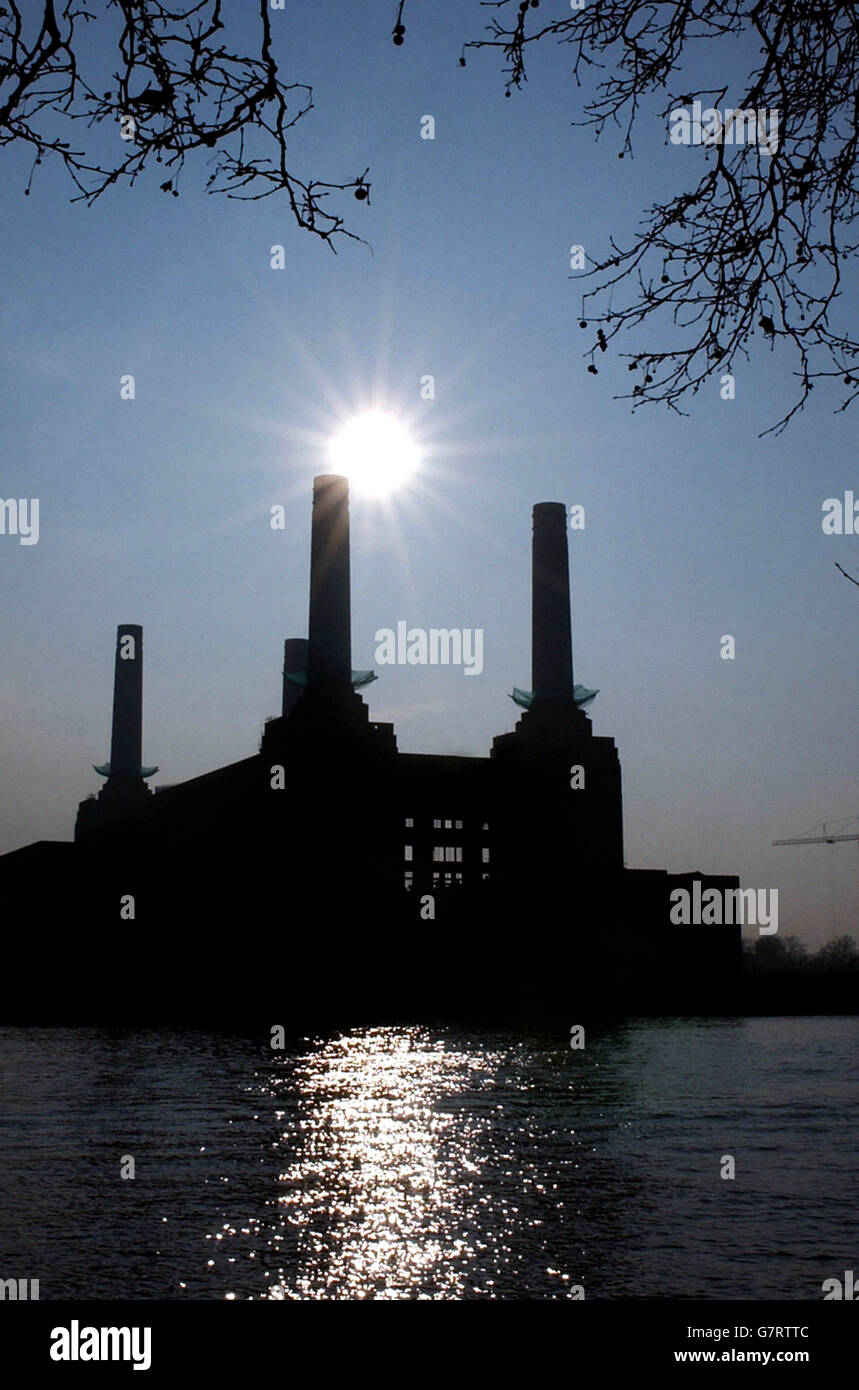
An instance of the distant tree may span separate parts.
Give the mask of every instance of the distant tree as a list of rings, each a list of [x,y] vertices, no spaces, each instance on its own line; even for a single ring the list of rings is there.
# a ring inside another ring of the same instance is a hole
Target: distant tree
[[[301,179],[287,164],[287,135],[312,107],[312,88],[302,83],[282,83],[273,53],[269,0],[256,0],[260,38],[254,55],[232,51],[224,22],[239,7],[214,0],[169,5],[157,0],[101,0],[96,13],[88,0],[6,0],[0,6],[0,146],[28,146],[34,157],[25,191],[29,193],[35,169],[49,157],[61,160],[78,191],[75,199],[91,204],[113,185],[134,182],[152,162],[163,165],[162,191],[176,196],[187,156],[198,151],[209,155],[211,169],[207,190],[248,201],[284,193],[297,224],[333,246],[338,235],[355,236],[326,202],[330,195],[350,188],[361,201],[368,198],[367,172],[343,183]],[[101,55],[112,50],[115,69],[109,76]]]
[[[802,941],[793,934],[782,939],[784,953],[785,967],[792,970],[808,968],[809,955],[806,947]]]
[[[859,970],[859,949],[855,940],[850,936],[845,934],[835,938],[820,948],[813,958],[814,967],[818,969],[843,972]]]
[[[778,149],[766,155],[757,143],[710,143],[691,166],[700,171],[682,191],[645,209],[637,232],[611,246],[592,266],[593,287],[583,296],[582,326],[597,330],[589,352],[591,364],[622,330],[645,328],[652,344],[627,356],[637,379],[621,399],[632,399],[634,407],[659,400],[674,409],[715,373],[731,373],[755,337],[770,348],[786,343],[794,352],[797,397],[791,408],[764,433],[779,432],[805,403],[818,378],[839,378],[845,389],[840,411],[859,395],[858,343],[845,326],[831,326],[847,267],[859,250],[854,230],[857,213],[856,155],[859,130],[859,6],[840,0],[652,0],[582,0],[578,8],[556,1],[564,15],[550,18],[535,0],[479,0],[491,14],[485,36],[468,39],[463,50],[497,49],[503,54],[506,96],[526,82],[526,57],[536,45],[554,42],[571,46],[571,75],[582,96],[580,125],[591,125],[599,139],[607,125],[620,133],[619,160],[632,155],[635,119],[654,96],[665,103],[659,114],[667,133],[669,112],[700,99],[704,108],[778,112]],[[711,90],[690,85],[684,69],[699,57],[726,76]]]
[[[800,939],[793,935],[783,938],[776,935],[760,937],[752,943],[745,943],[746,967],[757,973],[775,973],[809,969],[810,959],[806,948]]]

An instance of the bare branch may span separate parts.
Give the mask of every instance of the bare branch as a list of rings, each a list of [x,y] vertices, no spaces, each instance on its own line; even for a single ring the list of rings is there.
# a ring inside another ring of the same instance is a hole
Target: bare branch
[[[222,0],[167,5],[159,0],[108,0],[97,15],[85,0],[43,0],[41,6],[9,0],[0,5],[0,145],[29,145],[34,157],[25,193],[29,194],[35,170],[49,155],[61,160],[78,192],[72,200],[92,204],[117,182],[133,184],[152,163],[165,166],[160,190],[178,197],[186,157],[200,150],[209,157],[208,191],[251,201],[285,192],[296,223],[334,248],[340,235],[359,240],[327,200],[350,189],[360,201],[368,201],[367,172],[342,182],[301,178],[288,166],[287,135],[313,107],[311,87],[301,83],[282,83],[272,49],[271,17],[267,0],[257,0],[260,39],[257,57],[233,52],[227,43]],[[113,25],[111,37],[118,62],[116,72],[99,76],[99,53],[89,41],[89,28],[95,20],[99,37]],[[67,139],[71,122],[77,122],[78,139]]]
[[[622,330],[646,330],[654,345],[627,355],[637,379],[622,399],[632,399],[633,409],[658,400],[674,410],[716,373],[729,373],[753,346],[786,347],[794,353],[797,393],[794,405],[766,433],[779,433],[804,406],[817,380],[833,378],[846,388],[840,411],[859,396],[859,342],[838,319],[844,269],[856,259],[856,158],[859,133],[859,11],[835,0],[680,0],[642,5],[639,0],[587,0],[577,12],[542,24],[538,0],[480,0],[492,13],[484,37],[468,41],[464,48],[501,50],[507,96],[526,81],[526,53],[536,43],[553,41],[572,46],[572,77],[583,92],[581,125],[592,126],[598,140],[608,125],[620,132],[619,160],[633,154],[632,133],[643,104],[668,99],[658,112],[668,140],[671,115],[694,105],[720,112],[720,129],[703,131],[698,180],[670,200],[647,208],[632,240],[625,246],[614,243],[585,273],[594,286],[583,295],[580,320],[598,334],[585,354],[595,374],[595,352],[604,351]],[[726,81],[717,91],[681,87],[683,69],[697,57],[702,44],[722,46],[728,73],[736,68],[737,41],[752,39],[760,59],[739,85]],[[776,117],[777,139],[762,142],[759,115]],[[667,328],[671,342],[658,345]]]
[[[845,578],[859,587],[859,580],[855,579],[844,570],[838,562],[834,562],[836,567]]]

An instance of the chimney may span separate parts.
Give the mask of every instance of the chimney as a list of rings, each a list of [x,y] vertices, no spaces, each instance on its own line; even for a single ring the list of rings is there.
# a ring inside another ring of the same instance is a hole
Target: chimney
[[[283,714],[290,718],[267,721],[260,748],[265,761],[270,755],[280,762],[286,757],[307,767],[314,766],[314,786],[318,781],[318,759],[323,756],[336,760],[344,749],[368,749],[385,757],[397,753],[392,725],[370,723],[368,709],[355,686],[367,684],[375,675],[371,672],[351,672],[351,646],[349,511],[348,479],[339,475],[327,474],[315,477],[313,484],[308,640],[291,639],[285,643],[284,672],[306,669],[306,687],[284,680]]]
[[[148,794],[149,789],[144,787],[143,779],[157,773],[158,767],[142,767],[142,685],[143,645],[142,626],[135,624],[118,625],[115,662],[113,712],[110,763],[94,767],[97,772],[109,780],[106,787],[132,789],[135,785]]]
[[[115,662],[114,693],[110,768],[112,777],[140,776],[142,763],[142,687],[143,649],[142,626],[133,623],[118,626]]]
[[[314,480],[312,520],[310,594],[308,641],[308,685],[351,692],[351,638],[348,480],[341,475],[318,475]]]
[[[282,716],[287,717],[302,693],[302,686],[287,680],[288,675],[300,672],[306,672],[308,660],[308,641],[303,638],[285,639],[284,647],[282,702]]]
[[[566,508],[563,503],[545,502],[533,506],[532,576],[532,686],[535,704],[573,702],[573,678],[570,595]]]

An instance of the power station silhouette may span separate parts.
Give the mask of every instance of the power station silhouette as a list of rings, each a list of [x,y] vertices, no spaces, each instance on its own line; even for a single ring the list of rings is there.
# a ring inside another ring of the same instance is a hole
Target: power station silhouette
[[[569,1020],[598,1015],[730,1012],[741,967],[740,926],[672,926],[669,914],[673,889],[738,889],[737,877],[624,868],[621,768],[613,738],[595,736],[584,707],[595,694],[574,684],[566,506],[539,502],[533,509],[532,588],[532,691],[513,691],[524,711],[514,730],[494,738],[489,758],[400,753],[392,724],[373,722],[360,692],[374,673],[352,670],[348,481],[335,474],[314,479],[308,636],[284,643],[282,714],[267,721],[257,755],[153,793],[146,781],[158,770],[142,764],[143,633],[137,624],[118,627],[110,763],[95,767],[105,786],[79,805],[74,842],[41,842],[0,857],[0,900],[11,928],[14,992],[7,991],[5,1022],[238,1021],[252,1016],[298,1027],[435,1019]]]

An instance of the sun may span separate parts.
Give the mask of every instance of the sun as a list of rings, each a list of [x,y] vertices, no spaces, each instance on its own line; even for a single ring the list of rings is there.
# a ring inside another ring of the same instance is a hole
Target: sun
[[[386,497],[415,474],[419,465],[419,453],[405,426],[394,417],[380,410],[370,410],[348,421],[331,442],[329,448],[329,461],[333,471],[346,476],[355,490],[372,497]]]

